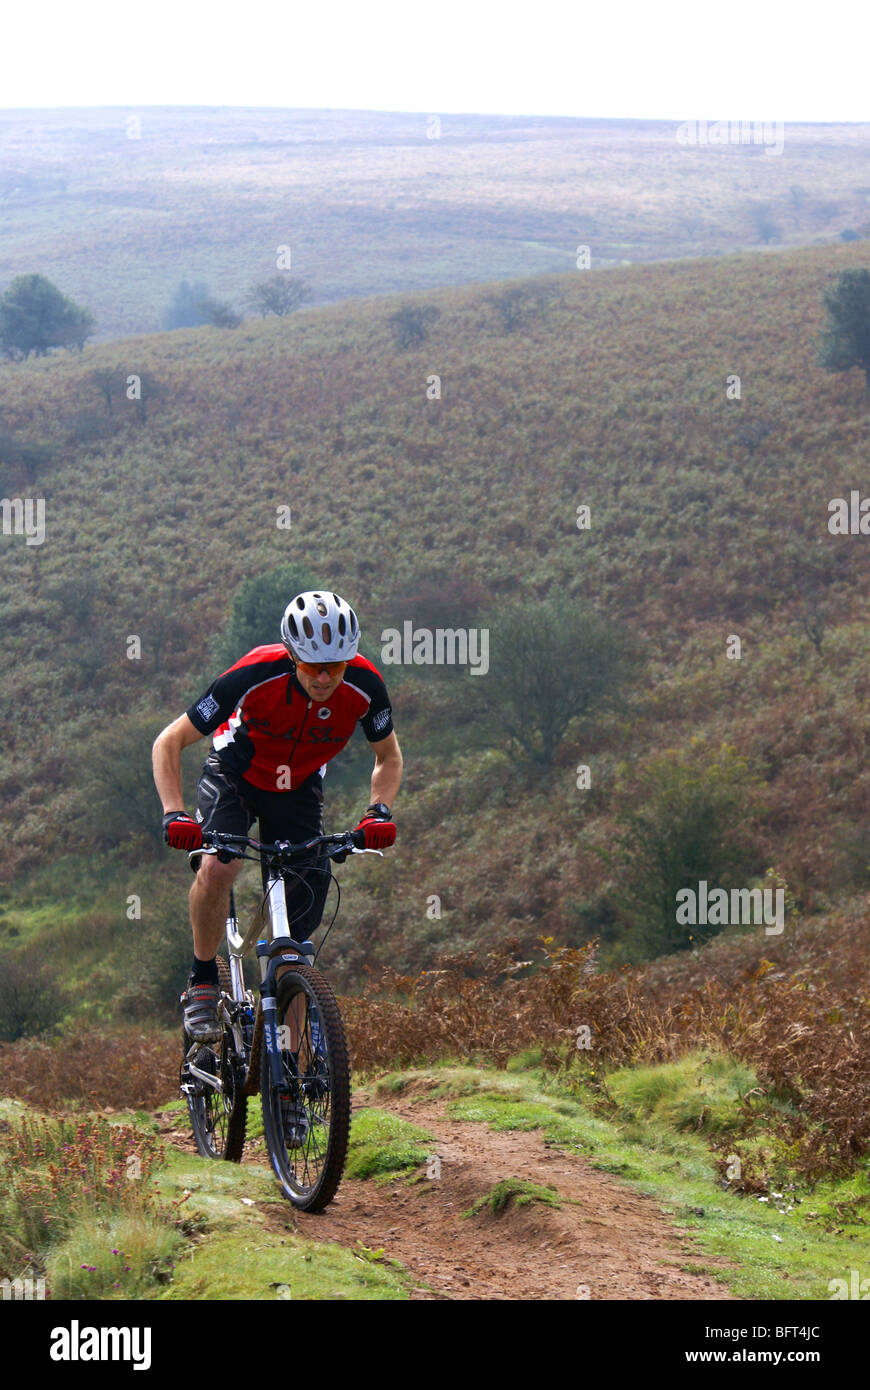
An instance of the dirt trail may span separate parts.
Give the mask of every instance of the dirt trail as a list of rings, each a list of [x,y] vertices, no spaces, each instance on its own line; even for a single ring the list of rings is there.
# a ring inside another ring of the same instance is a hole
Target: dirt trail
[[[412,1296],[419,1299],[498,1300],[638,1299],[649,1300],[727,1300],[734,1296],[708,1276],[683,1272],[681,1264],[725,1265],[704,1253],[685,1230],[668,1223],[652,1199],[636,1194],[578,1156],[545,1147],[540,1131],[493,1132],[483,1123],[457,1122],[445,1114],[446,1103],[423,1099],[371,1097],[361,1090],[355,1097],[355,1109],[373,1104],[421,1126],[435,1136],[442,1176],[410,1185],[401,1181],[381,1186],[372,1181],[344,1180],[332,1205],[320,1215],[291,1212],[279,1202],[265,1214],[277,1230],[293,1224],[304,1237],[351,1246],[359,1242],[400,1261],[419,1284]],[[538,1204],[462,1219],[461,1213],[506,1177],[556,1185],[560,1194],[576,1201],[557,1210]]]

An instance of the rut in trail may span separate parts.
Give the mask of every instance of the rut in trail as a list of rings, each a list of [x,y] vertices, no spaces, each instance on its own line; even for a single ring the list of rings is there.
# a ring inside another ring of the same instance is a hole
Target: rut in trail
[[[408,1089],[400,1099],[356,1093],[355,1108],[373,1104],[425,1128],[435,1137],[442,1176],[410,1185],[400,1180],[381,1187],[373,1181],[344,1180],[333,1203],[320,1215],[307,1215],[277,1201],[266,1213],[268,1224],[278,1229],[294,1226],[303,1237],[353,1246],[360,1243],[402,1263],[415,1282],[414,1298],[465,1300],[575,1300],[579,1298],[623,1300],[729,1300],[734,1295],[708,1275],[686,1272],[681,1265],[727,1266],[727,1262],[705,1254],[686,1230],[670,1224],[653,1199],[637,1194],[591,1166],[584,1158],[545,1146],[540,1131],[494,1132],[482,1123],[456,1122],[445,1113],[445,1102],[418,1099],[411,1105]],[[462,1213],[506,1177],[554,1185],[562,1196],[577,1200],[557,1210],[537,1204],[462,1219]]]

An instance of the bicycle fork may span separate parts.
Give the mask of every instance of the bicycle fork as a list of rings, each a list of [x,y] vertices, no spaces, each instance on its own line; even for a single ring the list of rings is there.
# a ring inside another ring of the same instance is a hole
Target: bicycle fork
[[[297,943],[290,934],[283,880],[279,874],[270,874],[267,883],[267,897],[272,940],[264,939],[257,943],[256,951],[260,966],[261,984],[261,1003],[263,1014],[263,1034],[266,1045],[272,1084],[277,1089],[285,1088],[286,1084],[277,1017],[276,999],[278,972],[284,964],[300,963],[310,964],[315,953],[313,943]]]

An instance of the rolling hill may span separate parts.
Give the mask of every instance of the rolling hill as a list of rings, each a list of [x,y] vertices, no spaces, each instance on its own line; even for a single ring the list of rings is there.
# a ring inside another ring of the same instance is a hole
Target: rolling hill
[[[793,125],[765,131],[760,123],[617,120],[226,108],[0,110],[0,290],[16,274],[40,271],[95,314],[98,341],[156,331],[180,279],[202,283],[241,310],[248,287],[274,273],[279,246],[291,247],[291,270],[312,286],[313,303],[571,271],[580,245],[588,246],[594,270],[618,264],[837,242],[841,235],[866,237],[870,226],[870,185],[866,172],[868,125]]]

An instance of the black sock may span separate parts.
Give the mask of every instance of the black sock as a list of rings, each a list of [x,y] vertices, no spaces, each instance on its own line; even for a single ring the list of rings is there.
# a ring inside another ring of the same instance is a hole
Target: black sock
[[[219,981],[218,970],[215,957],[205,961],[201,960],[194,954],[191,975],[191,984],[210,984],[217,985]]]

